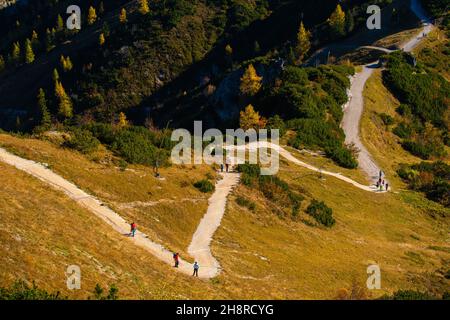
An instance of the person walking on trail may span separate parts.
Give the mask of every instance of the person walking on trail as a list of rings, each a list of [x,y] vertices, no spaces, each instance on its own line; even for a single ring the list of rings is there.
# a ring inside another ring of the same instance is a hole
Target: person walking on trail
[[[225,171],[224,170],[224,166],[222,162],[220,165],[221,172]]]
[[[388,191],[389,185],[387,182],[385,186],[386,187],[386,191]]]
[[[132,223],[131,223],[130,227],[131,229],[130,236],[134,237],[137,229],[137,226],[135,222],[134,222]]]
[[[177,268],[178,268],[179,264],[179,253],[174,253],[173,256],[175,265],[173,266]]]
[[[193,267],[193,276],[197,276],[198,278],[198,275],[199,265],[197,261],[195,261]]]

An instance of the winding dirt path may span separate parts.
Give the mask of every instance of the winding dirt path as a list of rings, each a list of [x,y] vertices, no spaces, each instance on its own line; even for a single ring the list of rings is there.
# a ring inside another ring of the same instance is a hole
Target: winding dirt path
[[[202,268],[202,273],[204,273],[205,266],[209,266],[207,271],[210,278],[217,275],[220,269],[220,266],[218,262],[213,256],[210,249],[210,245],[214,233],[220,225],[223,216],[225,212],[227,197],[232,190],[239,182],[239,173],[222,173],[223,180],[218,181],[215,187],[215,191],[208,201],[209,206],[206,213],[200,222],[188,248],[188,253],[193,256]]]
[[[95,197],[85,192],[72,183],[48,169],[43,165],[39,163],[19,157],[8,152],[4,149],[0,147],[0,161],[4,162],[39,179],[45,183],[60,191],[64,192],[67,196],[96,215],[118,232],[125,236],[129,234],[130,224],[126,221],[118,214],[103,204]],[[212,256],[209,246],[213,235],[219,225],[225,210],[225,206],[227,197],[239,180],[239,175],[234,173],[223,174],[223,179],[216,184],[216,190],[209,200],[209,205],[207,213],[201,221],[189,247],[189,252],[200,265],[199,277],[207,279],[217,276],[220,271],[220,267],[216,259]],[[138,246],[143,248],[160,260],[170,265],[173,265],[173,253],[168,250],[161,245],[150,240],[147,235],[137,230],[134,238],[130,236],[128,239]],[[181,259],[178,271],[188,275],[192,275],[193,269],[192,264],[186,261]]]
[[[360,150],[358,158],[359,166],[369,177],[373,184],[376,182],[379,176],[380,169],[373,159],[371,155],[360,140],[360,120],[363,112],[364,104],[363,92],[367,81],[373,73],[374,69],[378,66],[378,61],[374,62],[364,65],[362,71],[355,75],[350,90],[350,100],[344,112],[344,116],[342,121],[341,126],[345,133],[346,137],[345,142],[354,144]],[[423,34],[427,35],[434,28],[430,20],[421,6],[419,0],[411,0],[411,9],[421,21],[424,26],[419,34],[400,46],[403,51],[410,52],[424,39]]]

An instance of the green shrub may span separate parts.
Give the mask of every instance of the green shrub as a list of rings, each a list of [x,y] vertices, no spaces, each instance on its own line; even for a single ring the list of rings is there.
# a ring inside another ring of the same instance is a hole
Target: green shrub
[[[215,190],[215,186],[208,180],[207,179],[203,179],[198,181],[193,184],[197,189],[204,193],[208,193],[213,191]]]
[[[238,196],[236,199],[236,203],[241,206],[244,207],[248,208],[249,210],[254,211],[256,207],[256,204],[248,199],[241,196]]]
[[[276,212],[281,213],[280,208],[288,209],[293,217],[297,216],[302,200],[303,202],[304,197],[293,192],[292,191],[287,183],[276,176],[272,176],[260,175],[260,169],[257,165],[249,164],[241,164],[237,166],[237,170],[241,173],[241,183],[249,187],[256,188],[263,194],[265,198],[276,204]]]
[[[14,283],[8,288],[0,288],[0,300],[62,300],[68,298],[61,296],[59,292],[50,293],[37,287],[33,281],[32,287],[30,286],[22,280],[19,280]]]
[[[326,155],[339,165],[345,168],[353,169],[358,167],[358,162],[350,150],[346,148],[338,146],[339,147],[330,147],[325,149]]]
[[[440,161],[431,163],[425,161],[415,165],[401,165],[397,171],[398,175],[404,180],[407,181],[410,189],[424,192],[427,198],[450,208],[450,166],[444,162]]]
[[[120,156],[124,158],[128,163],[141,164],[161,167],[168,164],[169,152],[166,150],[160,149],[155,146],[150,136],[146,132],[135,130],[122,130],[117,133],[111,146],[112,150]]]
[[[91,132],[83,129],[75,128],[71,128],[70,133],[71,137],[63,143],[63,146],[79,151],[83,153],[89,153],[97,149],[100,143],[97,138],[94,137]]]
[[[426,292],[417,291],[413,290],[398,290],[391,295],[393,296],[387,296],[383,297],[386,299],[393,300],[434,300],[438,299],[434,296]]]
[[[245,163],[247,164],[238,164],[237,169],[238,172],[253,178],[261,176],[260,175],[260,168],[258,165],[254,164],[249,164]]]
[[[439,73],[424,69],[420,63],[414,66],[412,62],[413,59],[411,55],[403,52],[395,52],[388,56],[387,68],[383,74],[383,80],[392,93],[397,97],[402,104],[397,108],[397,112],[401,115],[407,118],[409,124],[401,123],[395,128],[393,132],[403,139],[408,139],[407,141],[403,141],[402,146],[411,153],[424,159],[428,159],[433,156],[441,157],[445,153],[444,146],[444,142],[448,142],[448,121],[445,114],[448,109],[448,98],[450,95],[450,84]]]
[[[413,129],[407,124],[403,122],[401,123],[400,123],[393,129],[393,133],[397,135],[399,137],[404,139],[407,138],[411,136],[413,132]]]
[[[332,216],[332,209],[327,206],[326,205],[323,201],[318,201],[314,199],[307,208],[306,212],[310,215],[319,223],[327,227],[331,227],[335,224],[335,220]]]
[[[382,121],[384,125],[388,126],[394,124],[394,118],[391,116],[385,113],[380,113],[379,116]]]

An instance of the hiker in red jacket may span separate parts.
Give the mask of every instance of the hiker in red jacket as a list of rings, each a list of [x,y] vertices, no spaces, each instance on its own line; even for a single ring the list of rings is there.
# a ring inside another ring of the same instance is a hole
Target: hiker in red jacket
[[[174,259],[174,263],[175,263],[174,267],[178,268],[179,264],[179,253],[174,253],[173,257]]]
[[[132,224],[131,222],[131,229],[130,236],[134,237],[135,235],[135,233],[137,229],[137,226],[134,221]]]

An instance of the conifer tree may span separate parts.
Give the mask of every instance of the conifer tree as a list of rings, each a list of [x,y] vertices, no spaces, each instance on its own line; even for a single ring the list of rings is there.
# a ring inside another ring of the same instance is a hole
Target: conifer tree
[[[59,74],[56,68],[54,68],[52,78],[54,82],[60,81],[59,80]]]
[[[233,50],[231,46],[228,44],[227,44],[225,48],[225,52],[227,56],[231,56],[233,54]]]
[[[345,22],[346,18],[341,6],[338,4],[335,10],[332,14],[328,20],[328,23],[331,29],[332,35],[334,37],[340,37],[345,35]]]
[[[253,106],[250,103],[245,109],[245,110],[240,112],[240,126],[243,130],[254,129],[256,130],[264,128],[267,122],[263,117],[260,117],[259,113],[255,111]]]
[[[148,3],[148,0],[139,0],[139,12],[143,15],[145,15],[149,13],[150,11]]]
[[[355,23],[353,15],[349,9],[345,14],[345,29],[346,33],[351,33],[354,29]]]
[[[45,95],[45,91],[41,88],[40,87],[39,92],[37,98],[37,102],[39,117],[39,125],[41,128],[45,130],[49,128],[51,124],[51,116],[49,111],[48,110],[47,103]]]
[[[73,115],[73,107],[70,98],[65,91],[65,90],[61,82],[57,81],[55,83],[55,94],[58,99],[58,113],[61,117],[66,118],[71,118]]]
[[[29,64],[33,62],[35,60],[35,56],[31,45],[31,41],[28,39],[26,39],[25,42],[25,63]]]
[[[301,22],[297,36],[297,44],[296,49],[298,57],[298,62],[301,63],[306,55],[309,51],[311,47],[310,40],[310,34],[305,28],[303,22]]]
[[[39,39],[38,41],[38,33],[34,30],[32,31],[31,40],[31,41],[34,46],[37,42],[38,44]]]
[[[64,22],[60,14],[58,14],[57,18],[56,27],[56,31],[58,31],[58,32],[63,30],[64,26]]]
[[[102,32],[99,36],[99,45],[102,46],[104,45],[105,41],[105,37],[103,33]]]
[[[2,55],[0,55],[0,72],[2,72],[5,68],[5,61]]]
[[[120,128],[124,128],[128,126],[129,124],[125,114],[122,112],[121,111],[119,115],[118,126]]]
[[[14,63],[18,63],[20,61],[21,51],[20,45],[19,42],[15,42],[14,44],[13,42],[13,47],[11,55],[11,58]]]
[[[103,14],[105,10],[104,9],[104,4],[102,0],[99,5],[99,14],[101,15]]]
[[[125,24],[127,21],[127,12],[125,8],[122,8],[120,13],[119,18],[120,23]]]
[[[95,8],[94,9],[91,5],[88,10],[88,14],[87,21],[88,25],[92,25],[97,20],[97,16]]]
[[[251,63],[247,68],[243,75],[241,79],[240,89],[241,93],[245,95],[252,96],[256,94],[260,89],[262,85],[262,77],[258,76],[258,75],[255,69]]]
[[[63,70],[65,72],[71,71],[73,67],[73,65],[69,56],[68,55],[66,59],[62,54],[60,58],[60,63]]]

